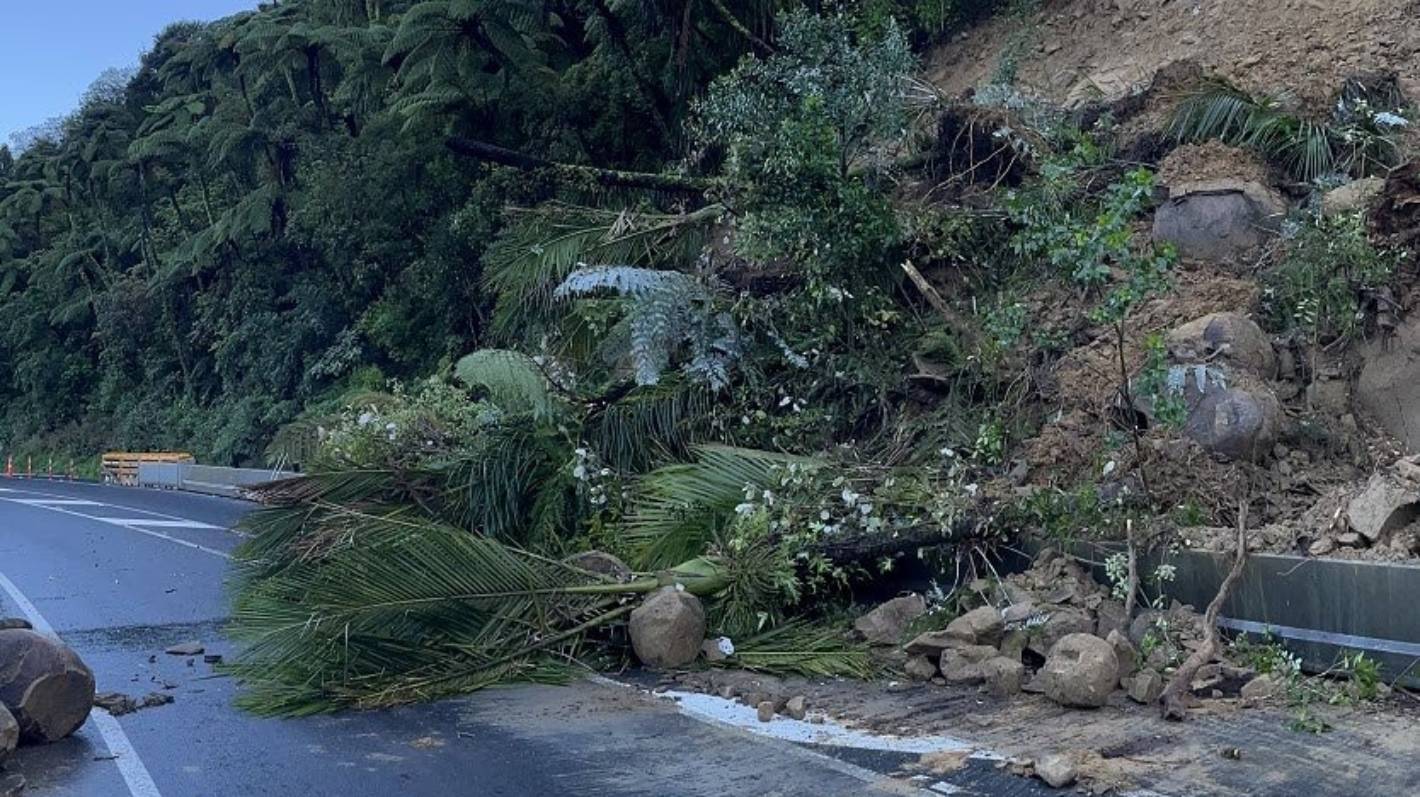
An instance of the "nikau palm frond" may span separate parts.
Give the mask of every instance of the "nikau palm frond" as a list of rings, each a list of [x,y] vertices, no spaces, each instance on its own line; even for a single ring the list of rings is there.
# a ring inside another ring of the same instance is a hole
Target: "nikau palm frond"
[[[232,632],[248,644],[231,669],[251,688],[241,699],[243,706],[262,713],[290,715],[327,711],[343,706],[377,706],[465,691],[509,680],[562,678],[587,645],[587,631],[625,617],[635,605],[626,598],[674,583],[700,596],[715,593],[727,584],[721,565],[710,559],[697,559],[672,570],[622,583],[530,552],[451,527],[384,516],[350,514],[349,543],[330,550],[317,560],[293,563],[275,575],[248,583],[236,602]],[[243,566],[265,566],[243,556]]]

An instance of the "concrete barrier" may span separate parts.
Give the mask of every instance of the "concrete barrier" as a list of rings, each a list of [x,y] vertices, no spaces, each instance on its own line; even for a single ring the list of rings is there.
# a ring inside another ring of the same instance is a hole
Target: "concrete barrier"
[[[240,496],[243,488],[296,475],[288,471],[277,470],[230,468],[181,463],[140,463],[137,472],[137,485],[146,487],[170,489],[232,497]]]

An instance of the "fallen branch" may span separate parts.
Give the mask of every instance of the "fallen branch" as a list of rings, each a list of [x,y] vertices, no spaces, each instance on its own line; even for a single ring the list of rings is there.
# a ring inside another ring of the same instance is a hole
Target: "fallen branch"
[[[1246,495],[1240,502],[1237,523],[1237,550],[1232,566],[1206,610],[1203,618],[1205,637],[1202,643],[1185,661],[1178,669],[1160,697],[1163,719],[1181,722],[1185,717],[1193,702],[1192,683],[1199,670],[1215,658],[1219,648],[1218,615],[1236,583],[1240,578],[1247,558],[1247,541],[1246,537],[1248,501]]]
[[[700,194],[713,186],[714,182],[708,179],[661,173],[624,171],[557,162],[485,142],[457,136],[446,138],[446,146],[453,152],[480,160],[527,171],[548,170],[569,182],[588,181],[608,187],[634,188],[682,193]]]

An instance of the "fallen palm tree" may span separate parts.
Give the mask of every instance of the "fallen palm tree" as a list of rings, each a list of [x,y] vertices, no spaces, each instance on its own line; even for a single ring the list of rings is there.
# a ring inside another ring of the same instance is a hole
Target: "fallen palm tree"
[[[870,474],[820,481],[818,460],[718,446],[701,449],[697,461],[660,468],[642,480],[623,533],[643,570],[603,572],[431,517],[431,511],[449,507],[436,471],[397,474],[379,471],[321,474],[266,485],[256,495],[270,505],[246,521],[252,536],[239,550],[233,632],[247,645],[231,669],[249,687],[241,705],[260,713],[294,715],[422,700],[512,681],[561,681],[586,668],[622,663],[629,655],[624,626],[649,595],[668,588],[707,604],[690,649],[692,660],[707,630],[737,639],[729,664],[765,671],[865,677],[874,671],[865,648],[848,642],[839,631],[795,620],[803,590],[829,588],[851,568],[890,551],[945,543],[972,526],[956,513],[935,526],[907,510],[925,489],[889,479],[893,496],[861,493]],[[805,537],[809,517],[822,526],[828,510],[803,496],[820,495],[824,484],[832,484],[831,500],[843,508],[824,529]]]

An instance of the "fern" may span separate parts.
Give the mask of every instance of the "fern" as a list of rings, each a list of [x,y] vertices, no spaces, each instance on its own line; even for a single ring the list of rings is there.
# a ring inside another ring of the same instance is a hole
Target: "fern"
[[[625,354],[633,363],[638,385],[656,385],[670,365],[673,356],[683,345],[689,352],[685,371],[692,378],[717,390],[728,386],[730,368],[742,353],[737,329],[727,314],[713,312],[714,295],[711,289],[694,277],[683,273],[621,266],[578,268],[554,291],[554,298],[565,299],[609,292],[626,298],[627,341]]]
[[[554,290],[582,262],[613,262],[639,266],[692,261],[704,247],[710,227],[724,212],[723,206],[713,205],[687,214],[666,214],[598,209],[552,202],[534,209],[509,210],[509,227],[490,248],[483,286],[499,297],[493,320],[494,333],[506,339],[552,312]]]
[[[506,413],[530,412],[537,420],[550,419],[560,414],[560,408],[549,388],[549,382],[536,362],[526,355],[513,351],[501,349],[484,349],[465,356],[455,365],[455,376],[468,386],[486,391],[491,401]]]

